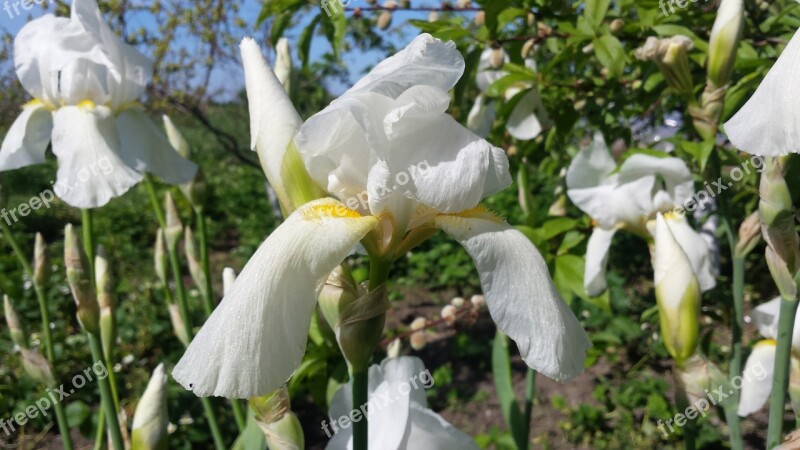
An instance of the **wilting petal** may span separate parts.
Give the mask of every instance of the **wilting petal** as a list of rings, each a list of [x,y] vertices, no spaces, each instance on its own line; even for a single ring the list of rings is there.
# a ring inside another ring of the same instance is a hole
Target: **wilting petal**
[[[713,266],[713,256],[705,239],[688,224],[685,216],[676,214],[669,214],[665,217],[665,221],[683,251],[687,256],[702,291],[706,291],[715,287],[716,281]]]
[[[599,295],[607,289],[606,274],[606,268],[609,255],[609,251],[612,240],[617,230],[616,228],[606,229],[599,227],[595,227],[587,245],[584,280],[584,285],[588,295],[593,296]]]
[[[68,204],[80,208],[94,208],[103,206],[113,198],[121,196],[142,179],[142,174],[125,164],[119,155],[119,138],[116,126],[116,121],[110,109],[103,106],[84,105],[60,107],[54,114],[54,125],[52,137],[53,149],[59,163],[55,193]]]
[[[485,197],[500,191],[512,183],[508,169],[508,161],[505,153],[462,126],[446,113],[451,97],[444,91],[428,86],[414,86],[401,95],[394,110],[383,120],[387,136],[391,144],[391,150],[382,156],[386,160],[396,182],[402,173],[409,175],[411,182],[398,188],[405,191],[412,198],[442,212],[458,212],[475,206]],[[429,167],[423,171],[413,169],[424,165]]]
[[[733,117],[725,123],[724,130],[735,147],[753,154],[769,156],[800,152],[800,91],[797,87],[800,82],[800,31],[797,31],[776,62],[767,74],[753,95]]]
[[[456,215],[441,215],[436,220],[436,224],[460,242],[472,257],[477,267],[490,313],[500,329],[516,342],[522,356],[529,366],[549,377],[561,381],[572,378],[583,371],[586,351],[591,345],[585,332],[572,312],[560,296],[553,283],[544,260],[536,248],[523,234],[484,210],[477,209]]]
[[[322,199],[304,205],[290,215],[284,223],[267,238],[247,264],[228,293],[192,342],[173,372],[174,379],[199,396],[221,396],[231,398],[248,398],[269,393],[285,383],[299,365],[305,350],[308,331],[315,304],[322,286],[330,273],[353,249],[356,245],[379,221],[372,216],[362,217],[332,199]]]
[[[491,131],[496,115],[495,107],[493,101],[488,99],[483,95],[477,95],[475,102],[469,113],[467,121],[467,128],[475,133],[479,136],[485,138]]]
[[[412,403],[411,408],[411,431],[408,437],[406,448],[418,450],[450,450],[454,449],[465,450],[475,450],[479,448],[473,439],[468,435],[447,422],[438,414],[429,409],[427,409]]]
[[[343,96],[358,92],[374,92],[392,98],[396,98],[411,86],[420,85],[431,86],[446,91],[452,88],[464,72],[465,64],[462,56],[452,41],[443,42],[426,33],[418,36],[403,50],[381,62],[349,90]]]
[[[543,128],[542,124],[537,116],[537,111],[543,110],[540,97],[538,92],[535,88],[530,90],[519,99],[507,121],[506,127],[510,135],[515,138],[521,140],[530,140],[534,139],[541,134]],[[506,94],[507,101],[513,98],[517,93],[517,89],[509,89]]]
[[[740,401],[738,409],[738,415],[743,417],[757,411],[763,407],[769,398],[771,392],[775,361],[776,342],[772,340],[765,340],[757,343],[753,348],[751,353],[746,362],[743,373],[749,375],[742,377],[742,384],[740,396]],[[755,374],[763,374],[763,377],[756,377]]]
[[[183,158],[170,143],[167,138],[157,127],[139,108],[126,110],[119,115],[117,121],[117,127],[121,143],[122,150],[121,155],[126,164],[140,172],[148,172],[154,174],[169,184],[181,184],[190,181],[196,175],[197,167],[194,163]]]
[[[5,137],[0,148],[0,170],[11,170],[31,165],[45,162],[45,152],[49,143],[53,125],[52,113],[41,102],[33,102],[23,106],[22,112],[12,124]]]

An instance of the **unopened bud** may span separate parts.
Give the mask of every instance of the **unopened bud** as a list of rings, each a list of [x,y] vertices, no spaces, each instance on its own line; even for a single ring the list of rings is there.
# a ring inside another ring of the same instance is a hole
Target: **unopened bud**
[[[193,207],[197,209],[204,206],[206,199],[206,183],[202,171],[199,167],[194,178],[188,182],[181,185],[180,188]],[[183,135],[167,115],[163,115],[163,119],[164,125],[168,139],[173,148],[185,159],[190,159],[191,155],[191,148]]]
[[[36,233],[34,252],[33,271],[33,281],[38,286],[44,286],[48,273],[48,260],[46,250],[47,250],[47,246],[41,233]]]
[[[764,159],[764,169],[761,174],[759,210],[762,224],[769,226],[776,225],[778,221],[783,220],[787,217],[793,215],[792,206],[792,201],[788,186],[784,178],[782,165],[778,159],[770,157]]]
[[[12,340],[16,345],[23,349],[28,347],[27,337],[21,321],[8,296],[4,294],[3,298],[4,304],[4,311],[6,322],[10,332]]]
[[[452,326],[456,324],[457,318],[456,313],[457,309],[454,305],[446,305],[441,312],[441,317],[446,321],[448,325]]]
[[[761,240],[761,226],[758,212],[754,212],[747,217],[740,226],[738,236],[738,241],[736,245],[735,252],[736,256],[741,257],[748,255]]]
[[[402,349],[402,343],[401,339],[394,339],[387,347],[387,358],[398,358]]]
[[[26,348],[22,348],[21,352],[23,369],[32,378],[47,386],[51,386],[55,385],[55,379],[54,377],[51,363],[46,359],[38,351]]]
[[[377,22],[377,28],[381,30],[385,30],[389,28],[392,22],[393,17],[391,11],[383,11],[380,15]]]
[[[113,289],[112,280],[109,271],[109,264],[106,252],[103,246],[98,246],[95,261],[95,268],[97,300],[100,312],[99,323],[101,338],[104,354],[107,360],[111,360],[112,351],[114,347],[116,340],[115,300],[113,294]]]
[[[235,270],[229,267],[225,267],[223,271],[223,295],[228,295],[233,286],[237,276]]]
[[[458,308],[462,307],[465,303],[465,299],[462,297],[456,297],[451,300],[450,304],[457,308]]]
[[[533,39],[528,39],[530,40],[526,41],[522,48],[521,53],[522,58],[524,59],[533,57],[533,55],[535,48],[535,40]]]
[[[658,66],[668,84],[672,88],[680,95],[691,95],[694,87],[688,55],[688,51],[693,48],[693,43],[690,38],[682,35],[677,35],[670,38],[659,39],[653,36],[649,37],[643,46],[636,50],[636,57],[641,60],[649,60],[655,62]]]
[[[190,274],[195,284],[200,291],[204,299],[210,294],[207,289],[207,280],[205,272],[202,269],[192,230],[189,226],[185,227],[184,240],[184,247]]]
[[[609,27],[611,32],[615,34],[621,31],[624,27],[625,23],[623,19],[617,18],[612,21]]]
[[[143,394],[136,407],[134,415],[131,433],[133,450],[156,450],[166,448],[169,420],[167,406],[167,377],[163,363],[157,366],[153,373]]]
[[[468,8],[472,5],[471,4],[470,0],[458,0],[457,5],[460,9]]]
[[[532,28],[536,26],[536,22],[537,23],[535,14],[531,12],[528,12],[526,22],[527,20],[527,25]]]
[[[167,268],[168,262],[164,239],[164,233],[163,229],[159,228],[156,234],[156,240],[154,252],[154,264],[156,275],[164,286],[168,286]]]
[[[473,295],[470,300],[471,303],[474,309],[480,309],[486,306],[485,297],[482,295]]]
[[[724,386],[728,386],[726,378],[714,363],[706,360],[699,356],[695,355],[688,359],[682,367],[678,368],[678,380],[686,395],[690,405],[703,405],[707,408],[711,407],[708,401],[701,402],[700,399],[707,399],[707,393],[714,389]],[[701,415],[705,411],[700,411]]]
[[[168,307],[170,318],[174,333],[179,340],[186,346],[190,345],[191,338],[187,333],[185,321],[177,304],[169,304]]]
[[[439,19],[439,13],[436,11],[430,11],[428,17],[428,22],[437,22]]]
[[[78,319],[82,327],[87,331],[91,333],[96,333],[98,329],[99,313],[99,308],[95,294],[90,282],[84,273],[82,259],[82,252],[79,239],[72,225],[68,224],[65,229],[65,251],[64,262],[66,269],[67,279],[73,298],[76,302]]]
[[[737,50],[744,22],[744,0],[722,0],[711,32],[708,51],[708,79],[714,88],[721,88],[730,81],[735,64]]]
[[[290,400],[288,391],[285,386],[265,396],[251,398],[249,403],[255,415],[255,420],[264,433],[269,449],[298,450],[305,448],[304,435],[301,425],[295,414],[291,412]]]
[[[165,241],[169,249],[175,249],[180,239],[183,228],[178,212],[177,207],[170,192],[167,192],[165,196],[166,223],[165,234]]]
[[[474,18],[474,22],[476,26],[483,26],[485,23],[485,11],[482,10],[477,12]]]
[[[411,323],[410,327],[412,331],[416,331],[410,336],[410,344],[413,349],[417,351],[422,350],[426,346],[427,342],[427,336],[425,332],[425,328],[427,324],[427,320],[423,317],[418,317]]]
[[[496,48],[491,51],[489,62],[490,67],[493,69],[498,69],[502,68],[505,63],[506,54],[502,48]]]
[[[171,145],[183,158],[188,159],[191,157],[191,150],[188,143],[182,134],[174,124],[169,116],[165,114],[162,117],[167,137]]]

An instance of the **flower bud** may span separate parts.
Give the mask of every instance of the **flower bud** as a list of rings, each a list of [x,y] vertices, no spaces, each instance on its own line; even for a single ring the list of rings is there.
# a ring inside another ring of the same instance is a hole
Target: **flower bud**
[[[450,304],[457,308],[458,308],[462,307],[465,303],[465,299],[462,297],[456,297],[451,300]]]
[[[168,281],[167,270],[168,262],[164,239],[164,233],[163,229],[159,228],[156,234],[156,240],[154,252],[154,264],[156,275],[164,286],[168,286]]]
[[[267,396],[252,398],[249,403],[255,414],[255,420],[265,435],[269,449],[286,450],[299,450],[305,448],[304,435],[301,424],[294,413],[290,409],[290,401],[288,391],[285,386],[267,395]]]
[[[35,350],[23,348],[21,350],[23,368],[27,374],[37,381],[45,385],[50,386],[55,385],[55,378],[53,374],[52,365],[42,354]]]
[[[235,270],[229,267],[225,267],[223,271],[223,295],[227,295],[230,291],[234,284],[237,276]]]
[[[191,339],[187,332],[184,319],[181,313],[179,306],[176,304],[169,304],[168,307],[170,318],[174,333],[181,343],[188,347],[191,341]]]
[[[506,55],[505,51],[501,48],[496,48],[491,51],[489,60],[489,64],[490,68],[494,69],[498,69],[502,68],[505,63]]]
[[[535,40],[533,39],[528,39],[530,40],[526,41],[521,50],[521,55],[523,59],[532,58],[535,50]]]
[[[111,360],[112,350],[116,341],[116,324],[115,315],[116,303],[113,294],[113,290],[112,281],[109,272],[109,265],[105,250],[103,246],[98,246],[95,261],[95,270],[97,299],[100,313],[99,322],[101,337],[104,353],[106,360]]]
[[[609,27],[611,32],[611,33],[615,34],[620,32],[623,28],[625,24],[624,20],[619,18],[617,18],[612,21]]]
[[[284,87],[287,93],[290,92],[291,84],[292,62],[290,49],[288,40],[284,37],[281,37],[278,41],[276,48],[275,74],[279,81]]]
[[[697,355],[688,359],[683,367],[677,368],[678,381],[688,398],[689,404],[696,405],[703,404],[707,407],[711,406],[708,401],[704,402],[700,402],[701,399],[707,399],[707,392],[722,386],[727,386],[727,382],[726,378],[716,365],[712,362],[708,361]]]
[[[688,55],[688,51],[693,48],[693,43],[690,38],[682,35],[677,35],[670,38],[659,39],[653,36],[649,37],[643,46],[636,50],[636,57],[641,60],[647,60],[655,62],[664,76],[668,84],[672,88],[680,95],[691,95],[694,87]]]
[[[398,358],[402,349],[402,343],[401,339],[394,339],[387,347],[387,358]]]
[[[797,288],[794,277],[800,267],[800,237],[795,230],[795,219],[793,211],[792,201],[787,184],[784,178],[782,166],[777,158],[766,158],[764,162],[765,168],[761,175],[759,211],[762,234],[767,245],[766,260],[772,276],[783,298],[794,298],[797,293]]]
[[[181,185],[181,190],[195,209],[201,209],[205,204],[207,196],[207,186],[202,170],[198,167],[195,177],[188,182]],[[174,124],[169,116],[163,114],[162,118],[168,140],[173,148],[185,159],[190,159],[191,155],[191,148],[183,135]]]
[[[439,13],[436,11],[430,11],[428,17],[428,22],[437,22],[439,19]]]
[[[187,159],[191,157],[191,149],[185,138],[175,125],[169,116],[165,114],[162,117],[163,122],[168,140],[173,148],[184,158]]]
[[[193,235],[192,229],[188,226],[186,226],[184,236],[184,247],[190,274],[196,286],[200,291],[203,298],[207,298],[210,294],[207,288],[207,280],[206,275],[201,266],[198,253]]]
[[[380,15],[377,22],[377,28],[381,30],[387,30],[391,25],[393,17],[391,11],[383,11]]]
[[[457,309],[454,305],[446,305],[441,312],[441,317],[446,321],[448,325],[452,326],[456,324],[457,318],[456,313]]]
[[[166,223],[166,227],[164,231],[166,243],[169,249],[175,249],[180,239],[183,229],[183,228],[174,199],[170,192],[167,192],[165,196]]]
[[[470,299],[470,301],[474,309],[480,309],[486,306],[485,297],[482,295],[473,295]]]
[[[742,32],[744,20],[744,0],[722,0],[711,32],[708,51],[708,79],[714,88],[722,87],[730,81],[736,60],[736,54]]]
[[[665,218],[659,212],[655,229],[654,258],[655,286],[662,336],[667,349],[680,368],[685,360],[694,354],[698,341],[701,293],[699,284],[689,259],[677,241]]]
[[[485,23],[485,11],[481,10],[476,13],[476,14],[474,18],[474,23],[475,25],[480,27],[484,25]]]
[[[94,334],[98,331],[99,309],[95,293],[83,270],[82,255],[82,251],[78,237],[72,225],[68,224],[65,229],[65,243],[64,247],[65,251],[64,262],[66,269],[67,279],[73,298],[76,302],[78,319],[82,327],[87,331]]]
[[[27,336],[21,321],[8,296],[4,294],[3,298],[4,304],[4,311],[6,322],[10,332],[12,340],[16,345],[23,349],[28,347]]]
[[[427,336],[424,330],[425,330],[427,324],[427,320],[423,317],[418,317],[411,323],[410,327],[412,331],[416,332],[410,335],[410,344],[413,349],[417,351],[421,350],[426,346],[427,342]]]
[[[142,396],[137,405],[134,415],[131,433],[132,437],[132,450],[154,450],[166,448],[166,443],[168,434],[167,429],[169,422],[167,407],[167,376],[165,372],[163,362],[155,369]]]
[[[462,9],[471,7],[471,3],[470,0],[458,0],[457,4],[458,8]]]
[[[759,211],[762,224],[768,226],[772,226],[792,215],[792,201],[787,184],[783,175],[783,168],[781,162],[776,158],[764,158],[764,169],[761,174]]]
[[[47,246],[41,233],[36,233],[34,250],[33,273],[33,281],[38,286],[43,286],[48,276],[48,260],[46,251]]]
[[[761,240],[761,226],[758,212],[754,212],[747,217],[740,226],[738,236],[738,241],[736,245],[735,251],[736,257],[743,257],[749,254]]]

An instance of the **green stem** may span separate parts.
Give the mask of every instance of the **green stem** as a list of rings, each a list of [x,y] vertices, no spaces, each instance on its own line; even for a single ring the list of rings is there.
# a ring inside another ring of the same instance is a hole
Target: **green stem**
[[[368,371],[364,371],[352,374],[353,383],[352,392],[352,400],[353,408],[357,409],[368,403]],[[361,421],[353,422],[353,450],[368,450],[368,425],[366,415],[363,415]]]
[[[526,394],[525,398],[524,421],[526,428],[526,441],[528,444],[525,448],[529,447],[528,437],[530,434],[530,425],[532,416],[533,402],[535,397],[536,381],[536,373],[532,368],[528,368],[526,376]]]
[[[203,293],[204,297],[204,305],[207,316],[210,316],[214,308],[213,293],[212,279],[210,267],[208,246],[208,235],[206,219],[202,209],[197,209],[196,214],[196,218],[200,250],[201,268],[205,275],[206,281],[205,289]],[[241,422],[242,428],[245,421],[245,416],[239,417],[237,414],[237,423]]]
[[[769,404],[769,415],[767,443],[767,448],[771,449],[779,445],[782,439],[783,423],[786,395],[789,382],[789,372],[792,337],[795,317],[799,303],[795,299],[781,298],[778,322],[778,333],[772,389]]]
[[[92,286],[96,286],[94,265],[95,253],[94,222],[93,213],[91,209],[81,209],[82,229],[83,245],[85,254],[88,260],[89,272]]]
[[[695,439],[696,433],[696,424],[694,420],[687,420],[684,430],[684,442],[686,450],[694,450],[696,447]],[[689,402],[685,390],[681,381],[677,379],[676,386],[676,403],[678,410],[682,412],[687,410],[689,406]]]
[[[111,439],[114,450],[124,450],[124,446],[120,430],[120,427],[111,392],[109,381],[107,377],[96,379],[99,385],[102,404],[105,412],[107,429]],[[92,356],[95,361],[103,361],[103,354],[99,336],[92,333],[87,333],[90,345]],[[107,371],[111,370],[107,367]]]
[[[180,265],[176,246],[172,245],[167,245],[167,252],[173,278],[176,288],[178,306],[182,317],[185,331],[190,340],[193,336],[193,331],[189,313],[186,291],[181,273]],[[211,402],[208,398],[200,398],[209,427],[217,450],[225,450],[226,448]],[[153,183],[149,175],[145,177],[145,185],[150,195],[151,202],[158,221],[162,229],[166,229],[166,219]]]
[[[54,342],[50,327],[49,309],[46,295],[42,286],[36,283],[31,265],[16,239],[12,233],[8,224],[4,221],[0,219],[0,227],[4,236],[11,246],[25,273],[34,283],[34,287],[39,305],[41,318],[41,326],[44,343],[44,349],[46,357],[55,371],[56,363],[54,349]],[[65,450],[72,450],[73,446],[63,404],[57,401],[54,406],[57,424],[61,434],[63,446]]]
[[[106,433],[105,412],[103,408],[101,408],[98,414],[97,429],[96,429],[94,450],[102,450],[105,446],[106,441],[105,437]]]

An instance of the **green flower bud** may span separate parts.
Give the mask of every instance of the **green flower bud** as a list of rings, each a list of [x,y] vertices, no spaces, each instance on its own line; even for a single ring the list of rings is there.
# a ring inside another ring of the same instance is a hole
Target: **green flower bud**
[[[109,264],[105,249],[102,245],[97,248],[95,260],[95,271],[97,298],[100,313],[99,322],[100,331],[105,360],[111,360],[111,356],[116,340],[116,323],[115,316],[116,304],[113,293],[113,287],[111,277],[109,271]]]
[[[163,229],[159,228],[156,235],[156,240],[154,254],[154,264],[156,275],[164,286],[168,286],[168,279],[167,272],[168,262],[164,239],[164,233]]]
[[[132,439],[132,450],[165,450],[167,446],[167,429],[169,422],[167,407],[167,377],[162,363],[157,366],[152,375],[143,395],[136,406],[131,433]]]
[[[83,269],[84,265],[82,261],[83,255],[78,237],[72,225],[68,224],[65,229],[65,243],[64,247],[65,251],[64,262],[66,269],[67,279],[73,298],[76,302],[78,319],[82,327],[87,331],[94,334],[98,331],[99,311],[99,306],[93,289]]]
[[[680,95],[688,96],[692,94],[694,86],[687,52],[693,48],[693,43],[689,37],[677,35],[670,38],[660,39],[652,36],[648,38],[643,46],[636,50],[636,57],[641,60],[647,60],[655,62],[664,76],[669,86]]]
[[[686,361],[684,365],[677,370],[678,380],[680,384],[687,396],[689,404],[696,405],[704,404],[708,407],[711,406],[708,401],[701,403],[700,400],[708,398],[706,393],[721,386],[728,386],[728,382],[725,376],[714,363],[706,360],[698,355],[695,355]]]
[[[209,294],[207,290],[207,279],[205,273],[202,269],[199,259],[198,253],[193,235],[192,229],[189,226],[185,227],[184,245],[185,253],[187,258],[190,274],[195,284],[205,299]]]
[[[741,36],[744,20],[744,0],[722,0],[710,36],[708,52],[708,79],[715,89],[721,87],[730,82],[735,63],[737,50]]]
[[[739,228],[738,241],[735,250],[736,256],[741,257],[748,255],[761,240],[761,226],[758,212],[755,212],[748,216]]]
[[[166,243],[169,249],[175,249],[180,239],[183,229],[177,207],[170,192],[167,192],[165,196],[166,223],[166,227],[164,231]]]
[[[191,341],[191,339],[187,332],[184,319],[181,313],[179,306],[176,304],[169,304],[168,307],[171,323],[176,336],[187,348]]]
[[[270,449],[283,450],[297,450],[305,448],[304,434],[298,419],[290,409],[290,400],[288,391],[285,386],[263,397],[250,398],[249,403],[255,414],[255,420],[264,433]]]
[[[33,281],[38,286],[43,286],[48,275],[48,260],[46,252],[47,246],[41,233],[36,233],[34,250],[33,273]]]
[[[55,385],[55,378],[53,374],[52,366],[49,361],[42,356],[42,354],[35,350],[24,348],[21,349],[22,361],[23,368],[28,375],[44,385],[51,386]]]
[[[6,322],[10,332],[12,340],[15,344],[21,348],[28,348],[27,336],[22,323],[8,296],[4,294],[3,298],[4,304],[4,311]]]

